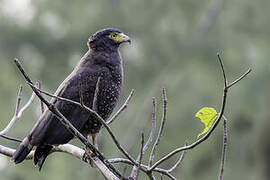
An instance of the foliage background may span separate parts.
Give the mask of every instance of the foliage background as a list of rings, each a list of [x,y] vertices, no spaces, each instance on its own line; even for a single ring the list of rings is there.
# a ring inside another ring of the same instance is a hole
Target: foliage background
[[[149,133],[151,113],[151,100],[153,96],[158,97],[159,111],[159,121],[161,116],[161,87],[167,87],[169,101],[168,120],[162,142],[158,151],[157,159],[175,148],[184,144],[185,140],[191,142],[196,140],[197,134],[202,131],[203,125],[194,116],[199,109],[205,106],[219,108],[223,84],[221,74],[217,60],[216,53],[221,50],[229,80],[234,79],[249,67],[253,70],[249,76],[230,91],[226,110],[229,132],[229,146],[225,174],[225,179],[270,179],[269,132],[270,121],[269,105],[270,95],[269,77],[270,73],[269,52],[270,41],[269,0],[248,1],[244,0],[169,0],[138,0],[134,1],[118,0],[76,0],[55,1],[43,0],[38,1],[28,0],[0,0],[0,129],[4,128],[12,116],[17,92],[20,83],[24,85],[23,98],[24,103],[31,92],[12,62],[14,57],[22,58],[24,66],[34,80],[42,80],[44,90],[53,92],[72,69],[87,50],[86,42],[89,36],[101,28],[110,27],[116,27],[121,29],[133,39],[132,45],[120,48],[124,59],[125,77],[120,105],[131,89],[135,88],[135,94],[129,107],[112,126],[113,129],[120,141],[134,157],[139,152],[140,136],[141,132]],[[93,169],[71,156],[59,153],[55,153],[48,158],[40,174],[30,160],[16,166],[6,157],[0,155],[0,169],[1,179],[12,180],[41,179],[103,179],[100,175]],[[209,140],[187,154],[182,166],[174,173],[178,178],[192,180],[199,179],[203,180],[216,179],[218,174],[221,154],[222,138],[222,126],[220,126]],[[38,119],[40,112],[38,100],[14,126],[9,135],[23,138]],[[120,156],[107,133],[104,130],[99,138],[100,149],[108,158]],[[0,139],[0,143],[15,148],[19,144]],[[174,161],[168,162],[163,167],[169,167]],[[76,145],[82,145],[75,140]]]

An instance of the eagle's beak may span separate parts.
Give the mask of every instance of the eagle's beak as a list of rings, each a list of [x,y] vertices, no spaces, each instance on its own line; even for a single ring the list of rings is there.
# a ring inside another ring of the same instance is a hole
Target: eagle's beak
[[[129,42],[127,43],[131,44],[131,40],[130,37],[122,33],[120,34],[121,38],[121,43],[125,42]]]

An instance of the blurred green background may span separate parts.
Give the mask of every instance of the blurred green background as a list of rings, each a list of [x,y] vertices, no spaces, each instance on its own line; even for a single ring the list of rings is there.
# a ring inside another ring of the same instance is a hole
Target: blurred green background
[[[121,29],[132,38],[132,44],[121,48],[125,74],[123,91],[119,105],[124,101],[131,89],[135,88],[135,94],[129,106],[113,124],[112,129],[123,145],[135,158],[139,152],[141,132],[149,133],[151,123],[152,96],[158,99],[158,119],[160,123],[162,106],[161,101],[161,89],[166,86],[168,95],[168,119],[166,128],[156,156],[156,160],[176,148],[183,145],[186,140],[192,143],[203,129],[203,125],[194,116],[199,109],[205,106],[209,106],[219,109],[223,85],[221,73],[216,54],[220,50],[228,77],[231,82],[250,67],[253,71],[248,77],[229,90],[226,114],[228,121],[229,140],[225,174],[224,179],[243,179],[247,180],[270,179],[270,142],[268,138],[270,134],[269,92],[270,88],[269,78],[270,74],[270,35],[270,0],[251,1],[243,0],[146,0],[129,1],[125,0],[76,0],[55,1],[49,0],[0,0],[0,129],[4,128],[12,117],[19,85],[23,84],[23,104],[27,101],[31,92],[13,63],[13,58],[18,57],[33,80],[41,80],[45,90],[53,92],[74,67],[87,50],[86,42],[89,36],[101,28],[114,27]],[[55,153],[48,157],[40,174],[30,160],[16,166],[6,157],[0,154],[0,180],[51,179],[104,179],[96,170],[73,157],[62,153]],[[217,179],[220,164],[222,141],[222,125],[221,123],[211,137],[198,147],[188,152],[181,167],[173,174],[179,179],[192,180],[198,179],[202,180]],[[39,100],[34,103],[25,113],[8,134],[16,137],[23,138],[40,116]],[[122,157],[104,129],[99,137],[100,150],[107,158]],[[15,148],[19,144],[0,138],[0,144]],[[171,167],[176,157],[165,163],[162,167]],[[73,143],[81,147],[81,143],[74,139]],[[143,176],[139,179],[147,179]]]

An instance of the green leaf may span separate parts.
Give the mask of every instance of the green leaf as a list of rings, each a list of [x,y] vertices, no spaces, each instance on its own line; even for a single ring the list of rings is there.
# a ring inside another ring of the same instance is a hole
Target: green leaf
[[[209,131],[210,128],[212,127],[213,123],[218,116],[218,115],[215,109],[213,108],[207,107],[203,107],[205,108],[200,109],[196,114],[195,116],[199,118],[200,118],[201,122],[204,123],[205,127],[203,131],[204,132],[199,133],[197,137],[199,137]]]

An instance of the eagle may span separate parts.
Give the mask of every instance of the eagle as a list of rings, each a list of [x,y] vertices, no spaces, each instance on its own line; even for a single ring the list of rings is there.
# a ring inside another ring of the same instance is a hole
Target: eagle
[[[121,31],[121,30],[113,28],[108,28],[98,31],[90,37],[87,44],[89,49],[66,79],[62,82],[54,94],[54,95],[78,102],[82,99],[85,106],[92,108],[95,106],[95,110],[105,121],[108,119],[116,105],[119,98],[122,84],[123,72],[122,60],[119,51],[120,44],[127,42],[131,42],[130,38]],[[51,111],[47,109],[41,116],[39,120],[35,125],[27,136],[23,140],[14,153],[12,159],[16,164],[22,162],[34,147],[36,147],[34,155],[34,163],[41,170],[43,164],[53,147],[62,144],[66,144],[74,137],[64,126]],[[64,101],[56,98],[52,98],[51,102],[72,124],[75,128],[87,138],[88,136],[92,136],[93,143],[96,147],[96,135],[100,130],[102,125],[90,112],[71,102]],[[97,84],[98,86],[98,91],[96,92]]]

